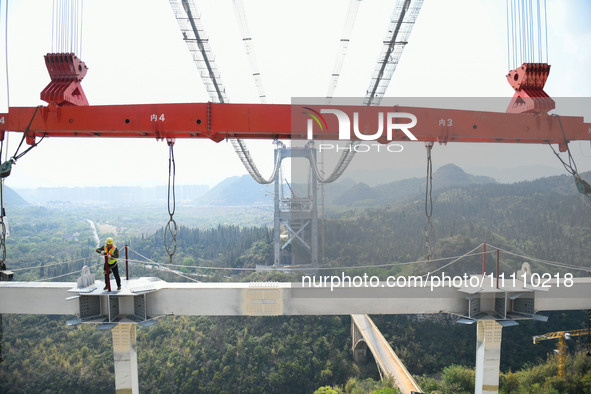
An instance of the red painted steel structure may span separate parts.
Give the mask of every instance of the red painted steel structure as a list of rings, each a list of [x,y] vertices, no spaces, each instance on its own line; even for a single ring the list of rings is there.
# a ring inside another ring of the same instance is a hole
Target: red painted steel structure
[[[296,106],[277,104],[242,104],[184,103],[176,104],[110,105],[106,106],[61,106],[51,105],[40,108],[34,118],[35,107],[11,107],[8,113],[0,114],[0,132],[9,131],[26,131],[30,122],[29,136],[64,137],[110,137],[171,139],[178,138],[207,138],[217,142],[230,138],[255,139],[306,139],[307,115],[303,114],[303,106]],[[358,112],[373,120],[378,112],[396,112],[411,113],[417,117],[417,125],[411,130],[420,142],[456,142],[559,143],[576,140],[591,140],[591,123],[585,123],[583,117],[561,116],[564,135],[557,117],[545,114],[519,113],[520,114],[460,110],[407,107],[307,106],[319,110],[323,108],[338,109],[348,114],[351,120],[353,112]],[[335,116],[327,115],[328,131],[314,130],[314,139],[338,139],[338,124]],[[403,132],[393,134],[393,141],[409,140]],[[383,137],[379,142],[387,142]]]
[[[50,53],[45,56],[45,61],[51,80],[51,81],[41,93],[41,99],[49,103],[53,102],[59,105],[72,105],[81,106],[89,104],[81,85],[82,80],[86,74],[88,69],[84,62],[72,53]]]
[[[90,106],[79,103],[51,101],[48,106],[34,107],[10,107],[8,113],[0,113],[0,139],[4,138],[4,131],[27,132],[27,143],[33,144],[36,137],[102,137],[149,138],[173,140],[177,138],[205,138],[218,142],[228,138],[255,139],[307,139],[308,110],[299,105],[264,104],[190,103]],[[561,151],[565,151],[567,142],[575,140],[591,140],[591,123],[585,123],[582,117],[564,116],[559,118],[546,113],[554,107],[554,102],[543,90],[550,68],[547,64],[526,63],[521,67],[510,72],[507,77],[515,91],[515,95],[506,113],[447,109],[398,106],[385,107],[361,106],[327,106],[309,105],[305,107],[320,113],[323,108],[344,111],[352,121],[354,112],[359,112],[362,124],[359,129],[376,130],[378,113],[398,112],[414,114],[418,122],[411,130],[419,142],[463,142],[559,144]],[[328,130],[316,128],[312,134],[315,139],[338,140],[338,117],[328,113],[324,117]],[[395,130],[390,141],[405,141],[409,138],[400,130]],[[68,69],[72,78],[79,82],[85,72]],[[83,63],[75,58],[67,58],[67,62],[82,67]],[[376,140],[383,143],[391,142],[383,135]],[[401,123],[407,123],[408,119],[401,118]]]
[[[485,275],[486,265],[486,243],[483,243],[483,250],[482,267],[482,273],[483,277]]]
[[[126,280],[129,280],[128,260],[128,246],[129,245],[125,244],[125,251],[126,269]]]
[[[499,265],[500,261],[499,256],[500,256],[499,251],[499,249],[497,249],[496,252],[496,288],[499,288]]]
[[[106,281],[107,290],[110,292],[111,292],[110,278],[110,273],[108,261],[108,257],[106,254],[104,257],[105,262],[104,263],[104,269],[106,273],[105,275]]]

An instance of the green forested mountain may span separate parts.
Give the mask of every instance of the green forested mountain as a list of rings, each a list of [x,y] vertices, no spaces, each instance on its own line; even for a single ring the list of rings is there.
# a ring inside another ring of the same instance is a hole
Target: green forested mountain
[[[345,206],[349,207],[354,206],[364,207],[373,206],[380,206],[398,201],[422,193],[424,196],[425,190],[425,178],[411,178],[371,187],[363,183],[358,183],[344,191],[339,188],[333,191],[331,185],[327,185],[328,193],[328,205]],[[433,174],[433,190],[437,190],[446,189],[452,187],[460,187],[470,185],[481,184],[496,183],[494,179],[486,176],[477,176],[468,174],[456,165],[451,164],[447,164],[436,170]]]
[[[577,192],[571,177],[561,176],[508,185],[504,184],[487,184],[445,188],[433,192],[433,210],[432,219],[434,234],[429,241],[434,245],[435,257],[452,256],[463,253],[483,242],[527,255],[590,268],[591,236],[591,203]],[[375,208],[347,211],[327,220],[325,248],[328,262],[335,266],[378,264],[418,260],[424,256],[425,200],[424,194]],[[516,259],[509,258],[500,262],[504,269],[517,270]],[[474,265],[462,263],[456,268],[462,272],[474,272]]]

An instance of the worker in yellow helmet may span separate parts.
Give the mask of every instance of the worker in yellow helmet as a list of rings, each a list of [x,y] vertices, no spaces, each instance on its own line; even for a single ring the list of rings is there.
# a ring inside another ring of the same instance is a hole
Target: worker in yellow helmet
[[[107,260],[109,269],[109,271],[113,273],[117,284],[117,290],[121,290],[121,281],[119,273],[117,264],[117,260],[119,257],[119,250],[114,244],[113,238],[110,237],[106,239],[106,244],[96,249],[97,253],[108,256]],[[109,279],[107,275],[106,266],[105,268],[105,286],[103,290],[107,290],[107,283]]]

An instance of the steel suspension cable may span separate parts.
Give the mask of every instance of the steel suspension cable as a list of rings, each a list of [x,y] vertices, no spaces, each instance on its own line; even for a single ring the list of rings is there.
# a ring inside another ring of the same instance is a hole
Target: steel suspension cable
[[[340,41],[340,46],[337,52],[337,55],[331,76],[327,93],[327,104],[329,104],[333,96],[336,89],[347,52],[358,11],[361,0],[350,0]]]
[[[249,59],[251,74],[258,92],[261,103],[267,103],[267,96],[264,87],[261,74],[259,70],[256,56],[254,46],[252,45],[253,41],[249,31],[246,15],[244,4],[242,0],[234,0],[233,3],[236,16],[238,20],[246,55]]]
[[[327,95],[327,103],[331,102],[335,90],[337,86],[341,71],[348,48],[352,32],[355,22],[361,0],[351,0],[347,12],[344,26],[340,41],[340,47],[337,53],[337,56],[329,84]],[[311,165],[316,177],[321,184],[331,183],[337,180],[344,172],[352,160],[355,154],[355,150],[356,142],[349,142],[348,149],[344,150],[331,174],[327,178],[323,170],[319,170],[316,160],[316,156],[312,155],[312,160]]]
[[[422,6],[424,0],[398,0],[395,5],[390,24],[384,42],[384,46],[380,54],[367,91],[364,100],[365,105],[369,106],[374,105],[379,105],[389,85],[403,51]],[[327,178],[318,170],[316,162],[312,162],[313,169],[320,183],[329,183],[334,181],[340,177],[353,159],[356,153],[356,147],[360,141],[350,142],[341,155],[332,173]]]
[[[186,0],[169,0],[184,39],[199,71],[203,82],[210,98],[214,102],[227,103],[228,99],[216,67],[208,40],[205,36],[205,33],[200,21],[194,1]],[[257,183],[266,184],[272,183],[277,173],[276,168],[272,171],[272,178],[264,178],[260,173],[245,143],[241,139],[233,138],[229,139],[236,153],[246,169]],[[262,82],[259,87],[262,88]],[[247,46],[251,47],[248,42]]]

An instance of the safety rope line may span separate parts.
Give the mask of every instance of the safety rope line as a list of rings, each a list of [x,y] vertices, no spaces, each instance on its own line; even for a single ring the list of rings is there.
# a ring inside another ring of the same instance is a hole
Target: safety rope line
[[[82,258],[74,260],[68,261],[59,262],[45,265],[41,265],[37,266],[20,268],[15,269],[11,269],[11,271],[15,272],[22,271],[39,268],[45,268],[60,265],[74,263],[82,261],[92,260],[92,258],[90,257],[85,257],[87,258]]]
[[[427,261],[431,261],[433,254],[433,248],[431,244],[431,238],[434,232],[434,227],[431,221],[433,210],[432,187],[432,159],[431,154],[433,146],[433,142],[429,142],[425,144],[427,151],[427,169],[425,193],[425,208],[426,222],[424,227],[425,241],[425,254]]]
[[[336,267],[318,267],[317,270],[332,270],[349,269],[372,268],[379,268],[399,266],[421,264],[431,262],[438,262],[452,260],[456,260],[467,257],[478,256],[485,254],[492,254],[496,251],[481,252],[472,253],[483,245],[482,244],[472,250],[462,255],[456,256],[433,259],[430,261],[422,260],[407,262],[354,266]],[[224,267],[202,266],[166,264],[166,267],[172,267],[196,269],[211,270],[236,271],[255,271],[257,268],[239,267]],[[131,259],[127,260],[134,263],[151,264],[162,266],[161,264],[150,259],[130,247],[127,248],[131,251],[147,261],[144,261]],[[300,268],[294,267],[282,267],[281,270],[293,272],[308,271],[310,267],[304,267]]]
[[[556,151],[550,142],[547,142],[555,155],[563,165],[567,172],[573,176],[577,190],[587,198],[591,203],[591,185],[581,178],[578,172],[577,166],[575,161],[571,153],[568,143],[560,116],[556,114],[552,115],[558,119],[560,127],[562,132],[564,144],[566,148],[568,156],[568,163],[564,161]]]
[[[483,244],[481,244],[476,247],[465,254],[454,259],[450,262],[432,271],[430,271],[426,274],[422,275],[423,277],[427,277],[434,273],[435,273],[449,266],[466,257],[467,257],[471,256],[474,251],[477,250],[482,247]],[[487,252],[482,252],[479,254],[484,254]]]
[[[176,275],[192,281],[194,282],[201,283],[199,280],[189,277],[169,268],[172,265],[168,264],[165,266],[158,263],[147,262],[137,261],[133,261],[133,262],[146,265],[156,265],[162,270]],[[132,259],[128,261],[132,262]]]
[[[177,245],[177,225],[173,217],[176,209],[175,182],[175,162],[173,149],[174,141],[168,139],[169,151],[169,165],[168,188],[168,209],[169,219],[164,232],[164,242],[166,250],[169,256],[169,262],[172,263],[173,257],[176,251]]]
[[[255,271],[257,268],[239,267],[234,268],[228,267],[222,267],[200,266],[185,265],[173,264],[166,264],[166,267],[186,268],[195,269],[221,270],[234,271]],[[153,264],[161,266],[161,264],[148,259],[148,262],[139,260],[130,259],[127,261],[134,263],[149,264]]]
[[[429,260],[422,260],[407,262],[369,265],[338,267],[320,267],[317,269],[322,271],[333,270],[375,268],[379,268],[400,266],[449,261],[449,263],[420,276],[427,277],[450,266],[464,258],[496,253],[496,249],[503,253],[531,261],[562,268],[573,269],[589,272],[590,267],[581,267],[545,260],[508,251],[504,249],[490,245],[489,252],[475,251],[481,249],[483,244],[480,245],[461,255],[440,258]],[[145,265],[155,265],[166,271],[193,281],[200,282],[173,270],[168,267],[184,268],[199,270],[241,271],[256,271],[256,268],[240,267],[224,267],[200,266],[169,264],[164,265],[153,260],[143,255],[135,249],[128,247],[130,252],[134,253],[145,260],[128,259],[129,263],[137,263]],[[63,277],[79,272],[81,270],[75,270],[67,273],[52,277],[39,279],[34,281],[45,281]],[[285,267],[281,270],[292,272],[306,271],[310,269],[305,267],[299,268],[295,267],[291,268]],[[102,267],[102,263],[91,265],[91,267]],[[29,267],[24,269],[38,268],[42,266],[37,267]],[[71,262],[80,261],[80,260],[71,261]]]
[[[491,249],[487,252],[474,252],[481,248],[483,244],[481,244],[466,253],[457,256],[433,259],[432,261],[423,260],[408,262],[371,265],[340,267],[319,267],[318,270],[333,270],[371,268],[378,268],[429,263],[451,260],[450,262],[421,276],[427,277],[450,266],[464,258],[496,253],[496,249],[503,253],[530,260],[536,262],[563,268],[575,269],[585,271],[589,271],[589,267],[579,267],[553,262],[515,253],[490,245]],[[164,265],[156,262],[143,255],[129,246],[130,251],[135,253],[146,261],[130,259],[127,261],[134,263],[155,265],[166,271],[185,278],[192,281],[199,282],[198,280],[191,278],[169,268],[170,267],[210,270],[243,271],[255,271],[257,268],[252,268],[238,267],[234,268],[228,267],[211,267],[168,264]],[[75,270],[70,272],[52,277],[39,279],[32,282],[45,281],[60,278],[80,272],[82,270]],[[305,267],[299,268],[290,268],[286,267],[281,270],[293,272],[306,271],[310,269]],[[104,266],[100,263],[89,266],[91,269]]]
[[[162,269],[166,271],[177,275],[196,282],[200,283],[200,281],[194,279],[183,275],[180,273],[170,269],[169,266],[176,266],[174,265],[168,265],[164,266],[144,256],[137,251],[128,246],[128,250],[133,252],[145,259],[148,263],[136,260],[134,260],[128,259],[129,262],[135,262],[143,264],[151,264],[156,265]]]
[[[496,247],[489,244],[491,249],[498,249],[500,252],[517,257],[525,259],[542,264],[543,264],[560,268],[570,269],[574,269],[582,271],[591,272],[591,267],[586,267],[569,265],[564,263],[556,262],[548,260],[540,259],[535,257],[523,255],[513,252],[508,251],[502,248]]]
[[[39,282],[51,280],[64,277],[71,275],[80,273],[83,269],[78,269],[67,273],[55,276],[48,278],[43,278],[32,281],[33,282]],[[94,269],[105,266],[104,265],[104,263],[98,263],[100,264],[95,264],[88,267],[90,270]]]

